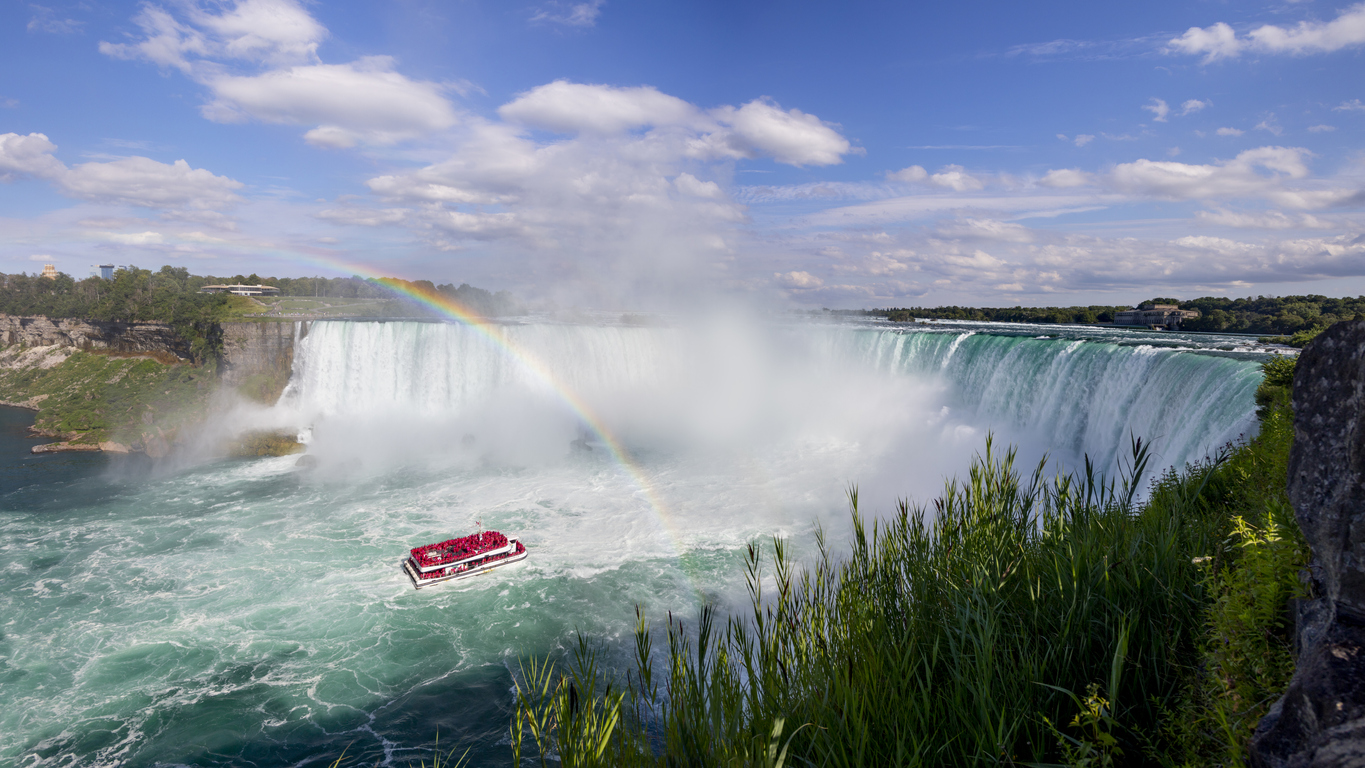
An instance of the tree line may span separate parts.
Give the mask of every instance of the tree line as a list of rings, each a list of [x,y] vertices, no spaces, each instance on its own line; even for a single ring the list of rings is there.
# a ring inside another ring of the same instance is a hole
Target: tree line
[[[27,315],[111,321],[149,321],[169,323],[189,342],[196,358],[217,350],[215,325],[228,317],[231,300],[228,295],[199,293],[204,286],[219,284],[265,285],[278,288],[282,296],[332,298],[395,298],[395,289],[415,289],[452,299],[473,312],[488,317],[520,313],[521,309],[506,290],[495,293],[468,285],[434,284],[426,280],[411,282],[389,278],[369,279],[354,275],[346,278],[262,278],[255,274],[223,277],[191,275],[187,268],[166,266],[155,272],[133,266],[119,267],[108,281],[96,275],[80,280],[61,272],[54,279],[28,273],[0,274],[0,314]],[[435,311],[411,300],[412,315],[431,314]]]
[[[1182,320],[1182,330],[1280,335],[1292,335],[1327,327],[1340,320],[1348,320],[1365,315],[1365,297],[1330,298],[1322,295],[1241,298],[1205,297],[1183,301],[1173,298],[1154,298],[1139,305],[1172,304],[1182,309],[1200,311],[1200,318]],[[869,314],[886,317],[895,322],[908,322],[916,318],[1057,324],[1067,323],[1086,324],[1113,322],[1114,316],[1128,306],[1093,306],[995,308],[950,306],[930,308],[922,307],[871,310]]]

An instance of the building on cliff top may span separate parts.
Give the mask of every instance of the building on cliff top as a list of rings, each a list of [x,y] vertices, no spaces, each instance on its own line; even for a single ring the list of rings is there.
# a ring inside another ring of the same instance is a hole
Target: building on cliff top
[[[1139,307],[1116,313],[1114,321],[1115,326],[1143,326],[1151,328],[1163,328],[1167,330],[1179,330],[1181,321],[1201,317],[1200,312],[1196,310],[1182,310],[1172,304],[1152,304]]]
[[[207,285],[200,289],[200,293],[229,293],[244,296],[279,296],[279,289],[273,286],[255,285]]]

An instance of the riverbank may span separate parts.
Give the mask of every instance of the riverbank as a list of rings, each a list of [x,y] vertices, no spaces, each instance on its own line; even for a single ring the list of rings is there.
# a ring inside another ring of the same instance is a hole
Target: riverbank
[[[140,352],[79,348],[67,337],[51,339],[55,343],[30,346],[19,344],[0,347],[0,403],[36,412],[30,433],[53,441],[32,447],[34,453],[73,451],[140,453],[158,459],[173,453],[182,436],[224,409],[237,397],[272,405],[288,380],[292,352],[292,326],[251,324],[244,330],[231,325],[227,334],[234,355],[197,364],[155,350]],[[226,455],[281,455],[301,450],[292,434],[236,435],[221,447]]]

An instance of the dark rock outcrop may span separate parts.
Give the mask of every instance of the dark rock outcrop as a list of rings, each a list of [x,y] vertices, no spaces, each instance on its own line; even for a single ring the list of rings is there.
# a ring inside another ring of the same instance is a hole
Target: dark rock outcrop
[[[177,358],[188,359],[191,355],[189,344],[168,324],[153,322],[126,322],[60,318],[52,319],[42,316],[20,316],[0,315],[0,346],[19,345],[26,347],[59,346],[90,350],[104,350],[127,354],[141,354],[172,355]]]
[[[1295,442],[1289,465],[1289,491],[1297,521],[1314,554],[1310,570],[1318,598],[1302,603],[1298,612],[1296,670],[1286,694],[1260,723],[1250,745],[1252,764],[1274,768],[1340,768],[1365,766],[1365,321],[1340,322],[1316,338],[1301,354],[1294,381]]]
[[[262,376],[277,377],[282,376],[286,382],[292,365],[296,326],[295,322],[234,322],[221,324],[223,347],[219,368],[221,378],[224,383],[233,386],[241,385],[252,377]],[[300,330],[305,333],[308,325],[307,321],[301,321]]]

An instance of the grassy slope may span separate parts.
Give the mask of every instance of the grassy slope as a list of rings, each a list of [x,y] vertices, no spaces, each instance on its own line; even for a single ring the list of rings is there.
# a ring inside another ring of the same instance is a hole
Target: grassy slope
[[[59,364],[49,368],[0,369],[0,400],[21,401],[44,395],[34,424],[38,428],[78,443],[95,443],[112,440],[127,444],[138,440],[144,431],[188,421],[202,412],[216,383],[211,369],[183,364],[167,365],[145,357],[118,357],[78,351]],[[0,348],[0,355],[15,350]]]
[[[654,669],[653,639],[643,620],[637,636],[639,659],[626,688],[604,689],[588,645],[558,670],[538,664],[523,672],[511,731],[517,753],[557,753],[565,765],[778,765],[780,756],[812,765],[1242,765],[1251,729],[1293,673],[1285,602],[1301,592],[1296,574],[1308,555],[1285,503],[1286,462],[1292,437],[1286,390],[1270,385],[1261,393],[1263,433],[1218,461],[1159,477],[1145,503],[1131,503],[1133,484],[1101,485],[1089,477],[1019,476],[1010,457],[988,452],[926,509],[906,505],[890,522],[867,527],[852,503],[859,534],[851,553],[824,556],[812,570],[799,574],[776,541],[770,567],[753,548],[749,566],[753,614],[724,620],[708,609],[694,628],[668,621],[666,667]]]

